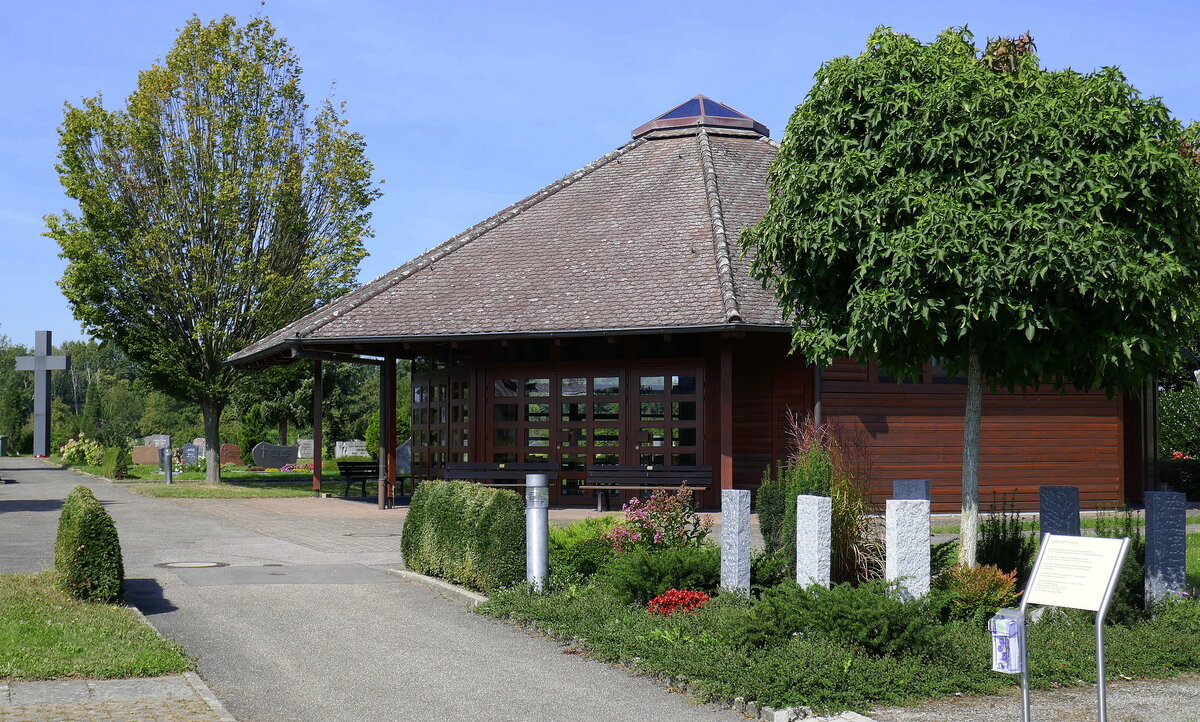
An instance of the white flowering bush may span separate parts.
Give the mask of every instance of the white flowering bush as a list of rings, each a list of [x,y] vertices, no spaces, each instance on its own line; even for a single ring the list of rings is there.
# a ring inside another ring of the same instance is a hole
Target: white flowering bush
[[[104,447],[97,441],[81,437],[68,440],[60,449],[59,455],[63,463],[69,465],[83,465],[98,466],[103,462],[104,452]]]

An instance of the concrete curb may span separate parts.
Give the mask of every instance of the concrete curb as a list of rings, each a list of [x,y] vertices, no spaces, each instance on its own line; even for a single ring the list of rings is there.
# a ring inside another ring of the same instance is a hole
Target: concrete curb
[[[490,599],[485,595],[474,592],[445,581],[407,570],[399,569],[388,569],[387,572],[411,583],[423,586],[472,607],[476,607]]]
[[[236,718],[232,716],[199,675],[191,670],[182,672],[184,677],[190,686],[197,694],[218,716],[222,722],[237,722]],[[132,611],[145,625],[151,629],[162,639],[167,639],[147,618],[139,609],[130,604],[123,605]]]

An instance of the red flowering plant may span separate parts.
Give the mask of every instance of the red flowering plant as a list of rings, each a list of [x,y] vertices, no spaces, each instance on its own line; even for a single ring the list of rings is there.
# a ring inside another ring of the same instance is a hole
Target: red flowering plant
[[[692,505],[692,493],[685,484],[676,491],[656,489],[648,499],[632,498],[623,505],[625,520],[604,535],[617,553],[639,548],[652,549],[669,549],[682,548],[699,544],[708,533],[712,524],[711,520],[701,518]]]
[[[696,611],[710,601],[711,597],[704,592],[685,590],[670,589],[648,601],[648,612],[661,616],[670,616],[676,613],[683,613]]]
[[[1171,458],[1173,460],[1190,460],[1194,458],[1188,455],[1183,452],[1179,451],[1173,451]]]

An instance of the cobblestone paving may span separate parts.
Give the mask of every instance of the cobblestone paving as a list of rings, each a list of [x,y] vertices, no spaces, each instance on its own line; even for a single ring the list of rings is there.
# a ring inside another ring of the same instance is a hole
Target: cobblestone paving
[[[171,676],[157,678],[118,680],[86,680],[15,682],[0,685],[0,721],[56,722],[65,721],[123,722],[128,721],[199,722],[219,722],[230,718],[219,715],[201,698],[184,677]]]

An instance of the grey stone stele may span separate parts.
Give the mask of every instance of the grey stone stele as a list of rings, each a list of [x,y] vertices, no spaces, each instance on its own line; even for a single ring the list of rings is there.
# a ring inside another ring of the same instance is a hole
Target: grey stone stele
[[[902,479],[893,481],[893,486],[892,499],[909,500],[913,499],[922,500],[931,500],[931,481],[928,479]]]
[[[816,584],[828,587],[831,581],[832,499],[824,496],[798,495],[796,501],[796,582],[800,585],[806,587]]]
[[[1080,536],[1080,503],[1078,486],[1039,486],[1039,524],[1040,534],[1047,534]]]
[[[926,500],[887,500],[885,518],[886,530],[885,535],[886,553],[885,576],[888,581],[895,581],[912,596],[921,597],[929,593],[931,580],[930,553],[930,502]]]
[[[722,494],[721,520],[722,526],[721,561],[721,586],[747,597],[750,592],[750,559],[751,555],[750,532],[750,490],[723,489]]]
[[[1159,491],[1145,493],[1146,536],[1145,557],[1145,591],[1147,604],[1184,592],[1186,585],[1186,495],[1181,492]]]

